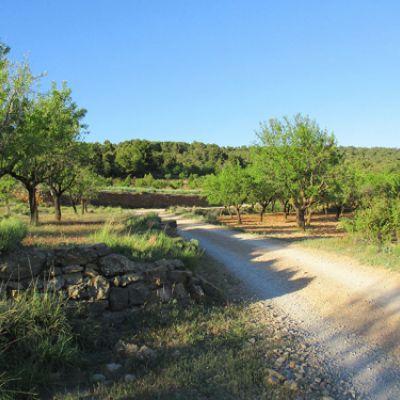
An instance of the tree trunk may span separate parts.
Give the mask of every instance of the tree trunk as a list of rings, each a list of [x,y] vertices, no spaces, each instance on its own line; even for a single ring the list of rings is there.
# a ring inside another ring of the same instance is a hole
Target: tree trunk
[[[266,204],[262,205],[261,206],[261,210],[259,216],[260,214],[260,220],[259,220],[261,224],[263,222],[263,218],[265,213],[266,207],[267,209],[268,204],[264,205]]]
[[[276,200],[274,200],[272,201],[271,212],[274,213],[275,211]]]
[[[62,216],[61,209],[61,194],[57,193],[53,193],[53,199],[55,211],[55,217],[56,221],[61,221]]]
[[[28,188],[29,199],[30,217],[30,224],[33,225],[38,225],[39,221],[39,216],[37,203],[36,192],[36,187],[32,187]]]
[[[311,224],[312,213],[312,209],[310,208],[308,208],[307,211],[307,216],[306,220],[307,222],[307,226],[310,226]]]
[[[285,202],[284,201],[283,207],[284,209],[285,221],[287,221],[290,211],[290,208],[291,206],[289,201]]]
[[[86,210],[85,204],[85,200],[83,198],[81,201],[81,214],[84,215]]]
[[[337,221],[339,220],[343,212],[343,207],[341,206],[337,206],[336,209],[336,213],[335,217]]]
[[[298,227],[305,231],[305,209],[303,208],[296,208],[296,222]]]
[[[242,224],[241,214],[240,211],[240,207],[237,207],[236,205],[235,209],[237,214],[237,220],[238,224]]]

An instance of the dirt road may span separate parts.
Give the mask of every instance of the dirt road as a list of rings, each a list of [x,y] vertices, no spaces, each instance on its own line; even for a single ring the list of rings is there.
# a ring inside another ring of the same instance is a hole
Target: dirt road
[[[197,239],[205,251],[222,263],[232,272],[241,279],[256,299],[268,300],[279,312],[284,313],[298,325],[310,342],[319,347],[332,367],[351,375],[355,388],[371,399],[400,399],[400,275],[359,265],[349,259],[335,257],[324,253],[299,248],[281,241],[268,240],[257,235],[246,234],[191,220],[178,218],[179,233],[184,237]]]

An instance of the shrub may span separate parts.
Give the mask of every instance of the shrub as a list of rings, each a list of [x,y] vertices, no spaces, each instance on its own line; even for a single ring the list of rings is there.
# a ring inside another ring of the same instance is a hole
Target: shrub
[[[27,233],[27,229],[26,225],[22,223],[19,219],[15,218],[7,218],[0,221],[0,252],[2,252],[10,250],[21,243],[21,242]]]
[[[400,199],[375,198],[371,203],[369,207],[361,209],[356,212],[353,220],[346,220],[342,222],[342,226],[349,232],[369,242],[388,245],[400,242]]]
[[[75,358],[77,351],[70,326],[65,313],[64,302],[58,295],[50,293],[40,294],[34,290],[19,294],[15,300],[0,300],[0,399],[15,398],[32,397],[43,386],[49,382],[50,374],[70,364]]]
[[[155,213],[148,213],[139,216],[135,216],[131,217],[125,221],[125,225],[129,232],[134,233],[142,233],[151,230],[160,230],[161,226],[161,218]]]
[[[187,241],[179,237],[170,237],[161,231],[152,229],[142,230],[142,226],[138,231],[131,230],[126,233],[117,231],[111,223],[103,227],[103,229],[93,235],[94,241],[104,243],[115,251],[123,254],[135,260],[142,261],[153,261],[165,258],[170,259],[180,259],[191,265],[201,254],[198,242],[194,240]]]

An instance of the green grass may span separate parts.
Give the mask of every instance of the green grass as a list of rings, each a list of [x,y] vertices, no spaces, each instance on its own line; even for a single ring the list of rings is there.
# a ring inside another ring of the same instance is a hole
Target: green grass
[[[8,251],[20,244],[21,242],[27,234],[27,228],[23,222],[18,219],[14,217],[11,217],[0,220],[0,252]]]
[[[221,210],[217,209],[197,208],[194,207],[192,208],[179,207],[170,207],[167,211],[172,214],[180,216],[194,219],[200,221],[202,221],[213,224],[221,224],[218,220],[218,216]]]
[[[15,300],[0,300],[0,399],[27,398],[35,397],[41,388],[49,384],[51,380],[51,373],[68,367],[77,358],[77,348],[75,344],[73,334],[64,309],[65,303],[59,296],[50,293],[40,294],[35,291],[30,291],[19,295]]]
[[[211,306],[195,305],[185,308],[172,304],[140,310],[115,333],[114,340],[119,338],[140,345],[145,345],[158,352],[154,362],[143,362],[133,357],[125,361],[125,369],[135,374],[137,378],[132,384],[117,380],[112,386],[99,385],[92,390],[82,389],[65,395],[57,394],[54,399],[77,400],[91,393],[94,399],[185,399],[264,399],[290,399],[296,397],[285,388],[279,385],[272,387],[266,382],[265,354],[273,351],[273,343],[268,334],[269,329],[266,323],[260,322],[254,324],[255,307],[244,304]],[[104,362],[113,358],[112,354],[99,345],[95,352]],[[255,338],[255,343],[250,342],[251,338]]]
[[[161,231],[158,217],[153,213],[142,216],[134,216],[127,219],[125,223],[125,227],[122,231],[111,222],[107,224],[100,230],[92,235],[91,238],[94,242],[99,242],[104,243],[115,251],[123,254],[135,260],[142,261],[153,261],[165,258],[168,259],[180,259],[190,265],[194,263],[201,254],[198,242],[194,240],[187,241],[180,237],[171,237]]]
[[[394,245],[390,247],[386,247],[361,241],[350,237],[345,237],[343,238],[333,238],[309,239],[299,242],[301,246],[327,251],[334,253],[351,257],[363,264],[374,266],[380,266],[395,271],[400,271],[400,245]]]

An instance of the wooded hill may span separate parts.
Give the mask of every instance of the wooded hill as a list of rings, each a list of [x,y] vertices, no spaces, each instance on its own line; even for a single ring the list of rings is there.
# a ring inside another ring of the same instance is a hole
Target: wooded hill
[[[226,161],[239,162],[243,167],[248,164],[254,147],[250,146],[232,147],[224,147],[213,144],[206,144],[199,142],[188,143],[182,142],[159,142],[135,139],[114,144],[109,141],[102,143],[87,143],[81,144],[87,148],[85,152],[88,164],[94,168],[95,172],[104,177],[123,178],[128,176],[141,177],[150,173],[156,178],[185,178],[191,175],[203,176],[209,174],[218,172]],[[339,147],[344,154],[347,162],[365,171],[374,172],[392,172],[400,170],[400,148],[391,148]]]

